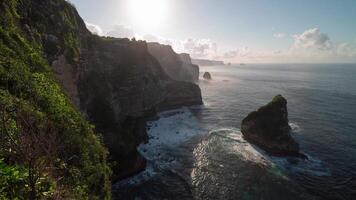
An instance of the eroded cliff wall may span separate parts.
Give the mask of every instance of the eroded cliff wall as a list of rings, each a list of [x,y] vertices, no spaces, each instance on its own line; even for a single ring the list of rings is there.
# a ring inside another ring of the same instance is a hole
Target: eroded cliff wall
[[[199,80],[199,68],[197,65],[193,65],[190,58],[189,54],[184,54],[180,55],[174,52],[171,46],[157,43],[148,43],[148,49],[151,54],[157,59],[162,67],[171,79],[179,81],[196,82]]]
[[[82,112],[95,127],[96,131],[102,134],[104,142],[110,153],[109,157],[113,164],[114,178],[121,178],[131,175],[144,168],[145,163],[135,148],[146,140],[145,123],[145,116],[153,115],[158,111],[182,106],[202,104],[200,88],[194,84],[178,81],[171,78],[157,60],[149,53],[147,43],[143,41],[132,41],[128,39],[105,38],[93,35],[87,30],[84,22],[74,8],[70,6],[73,11],[66,13],[65,8],[70,5],[63,0],[54,0],[48,1],[32,0],[26,3],[31,7],[22,7],[27,27],[41,29],[41,33],[36,36],[38,41],[43,47],[43,52],[46,58],[51,65],[55,76],[70,99]],[[35,19],[40,11],[42,17],[36,21],[30,19]],[[34,34],[32,30],[29,34]]]
[[[87,37],[86,46],[81,48],[79,91],[81,109],[87,113],[88,117],[96,126],[98,130],[103,134],[105,143],[109,149],[111,157],[114,161],[118,161],[117,170],[117,177],[125,177],[134,173],[144,167],[144,162],[136,150],[136,147],[142,142],[146,140],[145,125],[144,116],[154,115],[157,111],[189,105],[201,104],[201,95],[199,87],[192,83],[176,81],[171,79],[162,68],[158,61],[148,52],[147,43],[143,41],[131,41],[127,39],[103,38],[96,36]]]

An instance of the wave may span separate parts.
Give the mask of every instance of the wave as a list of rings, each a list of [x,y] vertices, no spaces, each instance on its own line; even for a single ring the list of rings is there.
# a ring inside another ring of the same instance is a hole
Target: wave
[[[149,138],[149,142],[146,144],[141,144],[138,148],[139,152],[148,160],[158,160],[167,149],[176,147],[182,144],[198,134],[203,133],[198,122],[189,109],[185,107],[185,108],[168,111],[159,113],[159,119],[155,121],[151,121],[147,122],[147,130]]]
[[[300,133],[302,129],[296,122],[290,122],[289,124],[291,128],[293,133]]]
[[[238,129],[221,129],[213,131],[209,134],[216,135],[226,138],[234,142],[231,146],[240,157],[245,160],[266,165],[267,166],[276,167],[287,173],[292,174],[306,174],[316,176],[331,176],[330,170],[326,167],[322,161],[307,154],[308,158],[309,159],[305,159],[293,157],[280,157],[272,156],[268,155],[265,151],[254,145],[249,143],[242,137],[242,132]]]

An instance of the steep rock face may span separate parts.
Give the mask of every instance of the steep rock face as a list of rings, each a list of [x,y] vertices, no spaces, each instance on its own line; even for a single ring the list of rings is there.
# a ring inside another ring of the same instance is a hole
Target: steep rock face
[[[168,45],[164,45],[157,43],[148,43],[148,49],[151,54],[158,60],[162,67],[169,76],[171,78],[174,80],[180,81],[197,82],[199,78],[199,67],[196,65],[192,65],[190,57],[188,54],[179,55],[173,51],[172,47]]]
[[[104,143],[109,150],[111,161],[118,163],[114,167],[114,178],[121,178],[131,175],[144,168],[145,161],[137,152],[136,147],[147,139],[145,119],[148,116],[154,115],[157,111],[169,108],[202,103],[200,88],[193,83],[181,82],[171,79],[159,63],[148,51],[147,43],[143,41],[132,41],[125,39],[106,38],[93,35],[88,31],[83,21],[74,7],[64,0],[34,0],[26,1],[22,0],[18,7],[22,15],[20,23],[28,37],[40,44],[45,57],[51,65],[55,76],[65,92],[71,100],[84,114],[95,127],[96,131],[102,134]]]
[[[183,53],[179,54],[181,61],[185,63],[192,64],[192,61],[190,55],[186,53]]]
[[[85,111],[90,119],[96,126],[99,131],[103,133],[105,143],[109,149],[111,158],[119,163],[117,169],[114,169],[116,173],[116,177],[121,178],[128,176],[144,168],[145,163],[141,156],[137,152],[136,148],[139,144],[147,139],[144,117],[154,114],[158,111],[176,107],[193,105],[202,103],[200,88],[196,85],[192,83],[175,81],[168,76],[154,57],[147,51],[147,43],[142,41],[131,41],[127,39],[101,38],[96,36],[90,36],[86,42],[86,48],[82,48],[81,53],[81,57],[80,84],[79,89],[81,106],[81,110]]]
[[[288,155],[297,156],[301,155],[299,152],[299,144],[294,140],[290,134],[291,129],[288,122],[287,100],[279,94],[268,104],[251,113],[242,121],[241,130],[245,139],[257,145],[268,152],[275,154],[282,155]]]

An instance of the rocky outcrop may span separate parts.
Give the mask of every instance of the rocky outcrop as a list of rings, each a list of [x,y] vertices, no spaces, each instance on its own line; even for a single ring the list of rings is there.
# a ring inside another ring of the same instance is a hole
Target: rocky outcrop
[[[278,155],[303,156],[299,152],[299,145],[292,137],[290,133],[291,129],[288,122],[287,100],[279,94],[268,104],[251,113],[242,121],[241,128],[242,133],[245,139],[250,142],[255,144],[270,153]]]
[[[148,49],[151,54],[156,58],[164,70],[168,75],[171,79],[179,81],[197,82],[199,78],[199,68],[197,65],[193,65],[190,58],[189,54],[184,54],[180,55],[174,52],[171,46],[167,45],[163,45],[158,43],[148,43]]]
[[[203,78],[206,80],[211,80],[212,78],[210,73],[209,72],[205,72],[203,75]]]

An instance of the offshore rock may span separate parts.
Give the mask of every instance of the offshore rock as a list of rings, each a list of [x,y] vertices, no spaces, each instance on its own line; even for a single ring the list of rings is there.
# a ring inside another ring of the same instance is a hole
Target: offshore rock
[[[284,156],[295,156],[306,157],[299,153],[299,145],[292,137],[290,133],[291,129],[288,123],[287,101],[282,95],[276,95],[270,103],[249,114],[242,122],[241,129],[243,135],[246,140],[254,144],[255,144],[269,153]]]
[[[205,72],[203,76],[204,79],[207,80],[211,80],[212,78],[210,73],[209,72]]]

